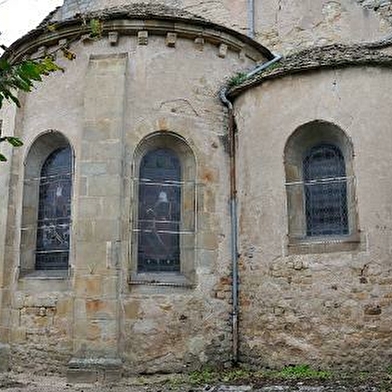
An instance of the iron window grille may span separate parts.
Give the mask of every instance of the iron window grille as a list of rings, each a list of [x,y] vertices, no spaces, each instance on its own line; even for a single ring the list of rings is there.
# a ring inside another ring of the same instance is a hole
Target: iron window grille
[[[347,181],[344,157],[339,148],[331,144],[322,143],[315,146],[308,150],[303,161],[303,171],[306,224],[306,235],[310,237],[317,236],[340,235],[345,235],[349,233],[348,216],[347,189]]]
[[[138,240],[138,273],[149,272],[180,272],[180,237],[181,223],[182,177],[180,160],[174,151],[166,148],[159,148],[146,153],[142,159],[140,165],[138,192],[139,199],[138,206],[137,236]]]
[[[68,268],[70,237],[71,205],[72,171],[72,156],[70,147],[60,148],[51,153],[42,166],[39,182],[39,195],[36,248],[35,255],[35,266],[36,270],[63,270]]]

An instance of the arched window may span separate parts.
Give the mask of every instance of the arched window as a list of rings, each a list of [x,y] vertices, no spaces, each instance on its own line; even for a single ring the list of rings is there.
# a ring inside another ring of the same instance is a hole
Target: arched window
[[[138,241],[138,272],[180,272],[180,239],[179,239],[181,216],[181,167],[179,158],[175,152],[166,148],[160,148],[148,152],[142,158],[140,167],[138,226],[139,230]]]
[[[41,170],[39,189],[38,219],[37,224],[36,263],[35,270],[59,270],[68,268],[71,203],[71,187],[72,183],[71,172],[71,150],[68,146],[64,148],[60,148],[51,153],[44,163]]]
[[[178,135],[170,132],[156,132],[146,137],[135,150],[134,202],[133,215],[133,233],[131,245],[131,283],[137,284],[147,282],[151,283],[192,284],[195,273],[194,262],[195,238],[196,192],[195,182],[196,178],[196,164],[194,154],[184,139]]]
[[[287,201],[289,248],[296,252],[319,252],[354,249],[359,242],[356,213],[354,172],[352,163],[353,151],[351,142],[343,131],[335,125],[321,120],[317,120],[300,126],[289,138],[285,148],[285,162]],[[341,246],[333,244],[346,244]]]
[[[70,247],[71,199],[73,166],[72,149],[68,141],[60,132],[50,131],[37,138],[30,148],[25,161],[25,172],[24,179],[20,255],[20,269],[22,275],[34,273],[43,274],[49,270],[53,276],[56,270],[68,270]]]
[[[347,182],[344,158],[339,148],[331,144],[322,144],[311,147],[306,153],[303,163],[304,186],[307,236],[338,235],[348,234],[347,193]]]

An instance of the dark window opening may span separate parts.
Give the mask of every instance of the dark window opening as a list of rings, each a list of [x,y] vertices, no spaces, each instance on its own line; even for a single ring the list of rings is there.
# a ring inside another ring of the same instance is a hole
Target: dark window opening
[[[63,270],[68,268],[71,207],[72,169],[72,156],[70,147],[58,149],[51,153],[42,166],[40,178],[37,232],[36,255],[35,265],[36,270]]]
[[[307,236],[340,235],[348,234],[347,182],[344,158],[339,148],[333,145],[327,144],[320,144],[311,148],[307,153],[303,161],[306,220]]]
[[[141,161],[139,176],[139,195],[138,218],[138,272],[180,272],[180,233],[181,211],[181,180],[182,176],[180,160],[174,151],[164,148],[159,148],[146,153]]]

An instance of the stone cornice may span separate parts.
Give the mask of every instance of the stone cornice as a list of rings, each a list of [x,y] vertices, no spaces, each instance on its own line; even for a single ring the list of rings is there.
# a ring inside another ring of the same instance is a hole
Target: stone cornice
[[[391,37],[382,41],[348,46],[340,44],[326,46],[307,49],[286,57],[278,63],[258,74],[229,89],[227,96],[232,99],[237,97],[244,92],[249,89],[259,85],[268,80],[280,78],[297,73],[302,73],[322,69],[341,68],[348,67],[363,66],[392,67],[392,55],[381,50],[387,48],[391,43]]]
[[[136,35],[141,31],[147,31],[151,35],[164,35],[168,33],[176,33],[179,38],[195,39],[199,38],[216,45],[223,44],[233,51],[242,53],[255,61],[274,58],[272,53],[262,45],[246,36],[233,30],[202,19],[189,19],[173,15],[158,15],[134,13],[126,11],[114,9],[83,15],[60,22],[53,22],[55,27],[52,31],[48,29],[49,20],[12,44],[4,56],[13,62],[17,61],[38,51],[42,48],[54,47],[62,42],[73,42],[89,35],[89,29],[85,22],[97,17],[103,24],[103,38],[111,32],[117,32],[122,35]]]

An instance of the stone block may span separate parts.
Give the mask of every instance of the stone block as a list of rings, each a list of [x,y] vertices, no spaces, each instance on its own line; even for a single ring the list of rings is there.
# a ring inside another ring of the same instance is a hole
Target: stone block
[[[92,239],[93,239],[93,229],[94,225],[92,220],[79,220],[77,224],[76,230],[76,234],[80,240],[84,241],[88,241]]]
[[[79,189],[79,196],[87,196],[87,178],[82,176],[80,176]]]
[[[73,309],[72,304],[72,300],[69,298],[65,299],[63,299],[58,302],[56,312],[56,317],[60,317],[59,318],[68,316],[72,313]]]
[[[60,39],[58,43],[59,43],[59,46],[64,47],[68,46],[67,45],[67,39]]]
[[[13,343],[20,343],[26,341],[27,336],[26,329],[27,328],[21,327],[17,328],[13,328],[11,331],[11,339]]]
[[[295,260],[293,266],[294,269],[300,271],[298,270],[302,270],[304,268],[304,264],[303,264],[302,260]]]
[[[94,218],[101,215],[102,214],[102,210],[100,204],[100,199],[95,197],[80,197],[78,201],[79,201],[79,216],[81,219],[86,218]]]
[[[206,187],[205,189],[203,201],[204,201],[203,208],[204,211],[211,212],[209,213],[215,212],[216,207],[215,198],[215,193],[212,189],[208,187],[209,188]]]
[[[104,299],[115,298],[117,297],[118,281],[118,277],[116,276],[106,276],[108,277],[103,277],[102,286],[102,296]]]
[[[138,34],[138,45],[148,45],[148,31],[139,31]]]
[[[382,312],[382,310],[380,306],[378,305],[366,305],[364,309],[364,314],[368,316],[376,316],[381,314]]]
[[[200,37],[196,37],[198,38],[195,38],[194,43],[196,49],[200,51],[203,51],[204,50],[204,46],[205,42],[204,38]]]
[[[99,175],[106,174],[107,172],[107,163],[105,162],[87,162],[85,161],[80,163],[80,171],[81,175],[91,176],[92,175]]]
[[[67,369],[66,376],[68,384],[69,383],[75,384],[76,383],[94,383],[98,381],[99,377],[99,373],[97,370],[91,369]]]
[[[198,243],[199,248],[210,250],[214,250],[218,249],[218,238],[216,234],[214,233],[210,233],[206,232],[208,233],[201,233],[199,234]]]
[[[79,295],[91,297],[100,296],[101,294],[102,275],[92,274],[90,275],[77,275],[75,279],[75,290]]]
[[[87,300],[86,305],[87,317],[91,319],[112,320],[116,318],[117,312],[117,308],[118,304],[116,300],[108,300],[104,301],[99,299],[95,299],[91,300]]]
[[[76,249],[78,259],[81,262],[80,269],[88,271],[90,274],[94,274],[101,268],[106,268],[105,262],[106,254],[106,244],[103,242],[93,242],[81,241],[76,243],[77,251]]]
[[[104,373],[104,380],[102,380],[106,383],[111,383],[118,382],[122,377],[122,370],[118,369],[106,369]]]
[[[108,33],[108,40],[111,46],[117,46],[119,38],[119,36],[118,32],[114,31]]]
[[[75,358],[70,361],[68,365],[67,376],[67,381],[70,383],[93,383],[102,381],[108,383],[118,381],[122,375],[122,363],[120,359],[108,357],[102,352],[100,355],[86,358]]]
[[[86,318],[86,303],[85,299],[80,299],[76,298],[74,302],[74,316],[75,320],[80,320],[84,321]]]
[[[89,177],[88,182],[88,192],[89,196],[114,196],[120,194],[121,186],[121,178],[117,175],[102,175],[100,176],[93,176]]]
[[[12,300],[13,304],[12,302],[13,307],[19,309],[23,308],[24,304],[25,295],[21,293],[17,293],[13,296]]]
[[[106,141],[109,139],[115,139],[118,137],[119,127],[118,117],[121,116],[120,108],[114,106],[110,106],[111,101],[113,101],[113,97],[107,94],[95,99],[95,107],[106,108],[105,112],[102,111],[99,116],[94,112],[94,117],[90,114],[85,121],[84,136],[85,140],[87,140],[91,143],[99,143],[99,141]],[[102,83],[101,79],[96,81],[97,84]]]
[[[206,274],[212,273],[215,269],[215,265],[217,258],[217,254],[215,251],[207,250],[199,250],[199,254],[198,261],[199,265],[197,266],[199,274],[200,273],[208,273]]]
[[[86,328],[86,338],[97,343],[101,340],[102,336],[102,330],[101,326],[98,322],[94,321],[91,321],[87,323]]]
[[[166,38],[166,45],[169,47],[175,47],[177,39],[177,34],[175,33],[168,32]]]
[[[117,196],[114,196],[108,197],[107,196],[101,199],[102,212],[103,211],[104,211],[106,215],[106,217],[119,217],[120,215],[121,202],[121,198]]]
[[[1,344],[0,342],[0,372],[5,372],[9,371],[10,349],[10,346],[7,344]]]
[[[42,46],[40,47],[39,47],[34,57],[44,57],[47,53],[47,48],[46,46]]]
[[[133,300],[124,304],[125,319],[129,319],[131,320],[136,319],[139,317],[140,309],[140,303],[137,301]]]
[[[113,219],[98,219],[94,221],[94,241],[108,241],[112,240],[114,241],[120,238],[120,224],[119,220]]]
[[[218,56],[221,58],[225,58],[227,54],[228,48],[228,46],[227,45],[222,43],[222,44],[219,45]]]
[[[167,131],[169,128],[169,123],[167,118],[165,117],[161,117],[157,119],[156,123],[156,127],[157,131]]]

